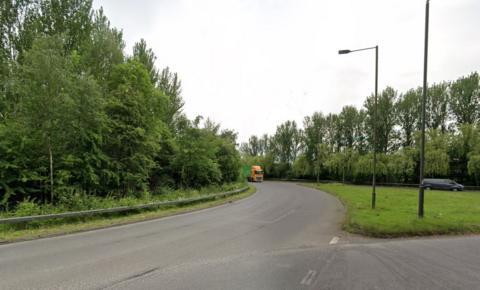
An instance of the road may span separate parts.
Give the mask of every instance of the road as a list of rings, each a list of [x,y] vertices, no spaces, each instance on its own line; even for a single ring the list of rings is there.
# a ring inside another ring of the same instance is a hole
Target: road
[[[339,230],[344,214],[344,208],[338,200],[325,193],[290,183],[265,182],[258,185],[258,192],[249,198],[219,207],[182,215],[111,228],[39,240],[0,245],[0,289],[480,289],[480,238],[476,236],[462,237],[392,240],[372,240],[349,235]]]

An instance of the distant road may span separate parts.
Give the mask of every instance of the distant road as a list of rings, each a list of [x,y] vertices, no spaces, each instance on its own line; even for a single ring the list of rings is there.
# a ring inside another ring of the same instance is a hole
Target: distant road
[[[365,239],[340,232],[340,224],[344,216],[344,209],[338,200],[327,194],[291,183],[265,182],[257,185],[259,191],[250,198],[219,207],[182,215],[95,231],[0,246],[0,289],[480,289],[480,237],[433,238],[389,241]]]

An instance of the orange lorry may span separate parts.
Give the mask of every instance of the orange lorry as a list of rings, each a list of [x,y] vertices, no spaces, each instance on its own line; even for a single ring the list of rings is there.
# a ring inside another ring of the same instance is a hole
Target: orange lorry
[[[248,181],[253,182],[262,182],[263,180],[263,171],[261,167],[262,166],[253,165],[252,167],[251,165],[250,173],[248,177]]]

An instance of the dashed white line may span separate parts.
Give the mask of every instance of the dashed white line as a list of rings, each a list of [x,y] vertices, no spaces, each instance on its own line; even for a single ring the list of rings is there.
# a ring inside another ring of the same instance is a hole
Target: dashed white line
[[[337,243],[338,243],[338,242],[340,238],[336,236],[334,236],[329,243],[329,245],[333,245]]]
[[[305,285],[310,285],[312,282],[317,273],[317,272],[313,270],[309,270],[305,276],[301,281],[300,284]]]

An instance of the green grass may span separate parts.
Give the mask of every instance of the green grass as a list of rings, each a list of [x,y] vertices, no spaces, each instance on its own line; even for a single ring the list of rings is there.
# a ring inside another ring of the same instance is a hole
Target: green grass
[[[308,184],[307,186],[313,187],[337,196],[347,206],[347,214],[344,224],[344,231],[377,237],[395,237],[449,234],[457,234],[480,233],[480,192],[456,192],[429,190],[425,191],[425,215],[423,219],[417,218],[418,194],[418,189],[414,188],[377,187],[376,209],[371,209],[371,187],[339,184]]]
[[[59,235],[84,231],[131,223],[174,215],[198,210],[216,206],[231,202],[251,196],[256,190],[252,185],[248,190],[242,193],[219,199],[176,207],[170,207],[160,208],[153,210],[147,210],[113,215],[71,219],[62,219],[39,223],[32,223],[22,226],[0,225],[0,243],[34,239],[39,238]]]

